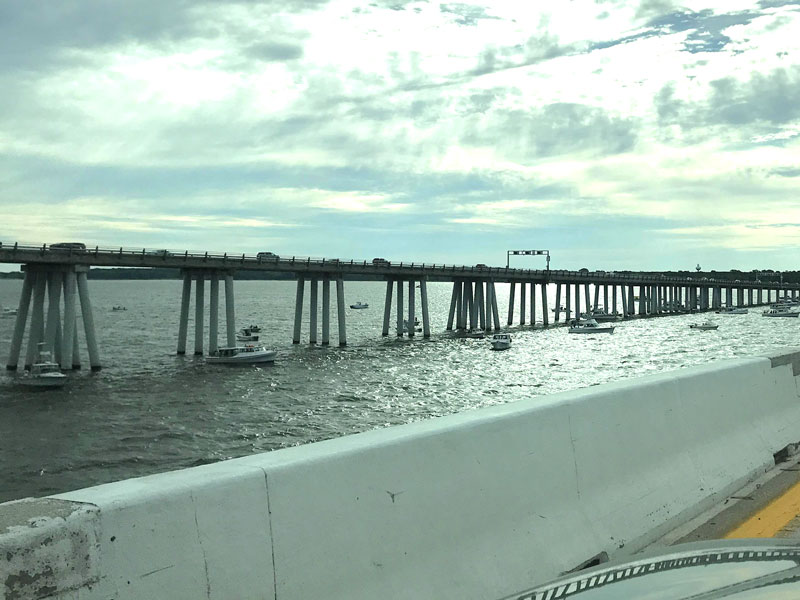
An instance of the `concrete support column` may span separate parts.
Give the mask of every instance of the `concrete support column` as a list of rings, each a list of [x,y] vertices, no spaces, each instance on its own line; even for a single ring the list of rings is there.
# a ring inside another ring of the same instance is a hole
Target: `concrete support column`
[[[594,283],[594,301],[593,308],[590,309],[588,303],[588,296],[587,299],[587,312],[590,313],[594,311],[598,310],[599,306],[600,290],[600,285]],[[606,298],[607,300],[607,293]],[[588,283],[587,286],[588,289]]]
[[[464,324],[464,320],[463,309],[465,305],[464,290],[464,281],[456,281],[458,287],[457,291],[456,304],[456,330],[463,329],[465,325]]]
[[[7,370],[17,370],[19,359],[32,293],[33,286],[36,276],[34,272],[27,270],[25,274],[14,327],[8,361],[6,366]]]
[[[618,296],[617,285],[611,285],[611,292],[612,304],[611,313],[617,315],[617,306]]]
[[[411,338],[415,337],[415,295],[415,282],[413,279],[408,282],[409,287],[408,294],[408,336]],[[474,307],[473,313],[477,307],[473,302]]]
[[[485,288],[484,298],[485,300],[485,308],[486,312],[485,319],[485,330],[488,331],[492,329],[492,286],[490,282],[486,281],[483,285]]]
[[[204,301],[205,297],[204,290],[204,276],[202,273],[198,275],[195,286],[196,291],[195,306],[195,334],[194,355],[203,355],[203,336],[204,314]]]
[[[28,370],[38,357],[38,343],[44,340],[44,304],[47,280],[47,274],[41,270],[37,275],[35,284],[33,290],[33,303],[27,351],[26,355],[25,368]]]
[[[565,321],[569,322],[572,317],[571,296],[571,287],[569,283],[565,284]]]
[[[607,285],[603,285],[603,289],[604,309],[607,313],[611,313],[615,312],[609,307],[609,286]],[[616,299],[614,296],[614,306],[616,306]],[[617,288],[614,286],[614,290]]]
[[[584,284],[584,296],[587,316],[590,316],[591,314],[590,296],[589,283],[588,282]],[[595,294],[597,297],[597,286],[595,286]]]
[[[403,316],[404,312],[403,301],[403,281],[399,279],[396,281],[397,287],[397,317],[396,321],[397,331],[397,336],[402,338],[404,329]]]
[[[533,281],[530,284],[530,323],[532,327],[536,325],[536,285]]]
[[[762,289],[758,288],[757,293],[757,301],[758,305],[764,304],[763,303]]]
[[[513,324],[514,308],[515,298],[515,282],[511,282],[510,285],[509,299],[507,324],[510,326]]]
[[[81,362],[79,350],[77,318],[74,324],[73,344],[72,367],[73,370],[81,370]]]
[[[500,330],[500,325],[499,312],[498,308],[496,291],[494,281],[491,281],[491,287],[492,309],[495,330]]]
[[[527,301],[526,296],[526,287],[525,282],[520,282],[520,325],[524,325],[526,321],[526,305]]]
[[[302,311],[304,292],[304,279],[301,275],[297,281],[295,311],[293,337],[293,344],[299,344],[301,336],[302,315]]]
[[[55,356],[56,346],[56,336],[61,315],[60,306],[61,294],[63,286],[63,274],[60,272],[53,272],[48,274],[47,278],[48,298],[48,309],[44,340],[48,350]]]
[[[326,278],[322,283],[323,288],[322,291],[322,346],[329,346],[330,336],[330,280]]]
[[[478,316],[478,328],[482,330],[486,330],[486,306],[484,290],[486,289],[483,281],[475,281],[475,303],[477,304]]]
[[[317,278],[312,278],[310,285],[310,324],[309,343],[312,345],[316,345],[317,341],[318,321],[317,317],[318,305],[318,286],[319,282]]]
[[[575,318],[580,320],[581,311],[582,313],[581,306],[581,297],[580,292],[581,288],[579,282],[574,285],[574,292],[575,314]]]
[[[347,344],[346,335],[345,304],[344,287],[342,279],[336,279],[337,301],[338,322],[339,338],[339,346],[344,348]]]
[[[554,322],[559,322],[560,318],[561,306],[561,283],[556,283],[555,305]]]
[[[477,315],[478,307],[476,301],[476,294],[473,287],[477,286],[477,282],[467,281],[469,282],[465,282],[464,294],[466,299],[468,322],[468,329],[476,329],[478,325],[478,313]]]
[[[225,293],[226,315],[226,338],[228,347],[234,347],[236,343],[235,335],[236,331],[235,326],[235,309],[234,282],[232,274],[225,274]],[[299,328],[296,335],[299,343]],[[299,308],[302,312],[302,301]],[[302,287],[302,278],[299,283]],[[301,301],[302,299],[302,290],[301,292]]]
[[[461,284],[461,291],[459,297],[460,301],[459,318],[457,322],[457,329],[463,330],[467,328],[468,316],[468,310],[470,302],[469,295],[470,297],[468,282],[464,280]]]
[[[639,315],[642,316],[647,314],[647,287],[643,285],[639,285]]]
[[[626,286],[622,285],[620,287],[621,304],[622,308],[622,313],[623,319],[627,319],[629,315],[627,302],[626,295],[627,289],[626,291]]]
[[[547,284],[542,282],[541,289],[542,315],[543,327],[549,327],[549,317],[547,293]]]
[[[420,294],[423,323],[423,338],[430,338],[430,326],[429,313],[427,289],[427,280],[424,278],[420,280]]]
[[[751,288],[749,289],[748,290],[748,306],[752,306],[753,304],[753,289]],[[793,292],[793,297],[794,295],[794,290]]]
[[[90,367],[92,371],[97,371],[101,369],[98,346],[96,338],[92,307],[88,287],[88,271],[82,271],[77,274],[78,291],[80,300],[85,335],[89,357]]]
[[[61,356],[61,368],[65,370],[72,368],[73,364],[76,312],[75,297],[76,285],[76,276],[74,272],[66,272],[64,279],[64,299],[65,307],[64,314]]]
[[[385,297],[384,313],[382,335],[384,336],[388,336],[390,323],[392,300],[393,286],[393,280],[388,280],[387,283]]]
[[[448,314],[448,319],[446,329],[448,331],[452,331],[456,312],[456,308],[458,293],[458,282],[454,281],[451,296],[450,308]]]
[[[210,286],[209,309],[209,354],[213,354],[217,352],[218,348],[219,310],[219,275],[216,271],[211,274]]]

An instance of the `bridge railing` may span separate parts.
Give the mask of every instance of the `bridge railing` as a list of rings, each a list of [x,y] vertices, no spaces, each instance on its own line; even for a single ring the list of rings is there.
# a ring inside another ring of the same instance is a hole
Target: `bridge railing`
[[[717,285],[725,287],[737,284],[753,285],[759,284],[763,287],[778,286],[777,282],[719,280],[714,278],[672,277],[656,274],[648,275],[608,271],[523,269],[506,267],[493,267],[486,265],[464,265],[403,261],[348,259],[302,256],[267,256],[263,253],[252,254],[217,251],[192,251],[186,250],[96,246],[85,248],[68,244],[4,244],[0,241],[0,251],[22,252],[27,254],[35,252],[42,256],[48,254],[74,256],[115,257],[134,257],[139,256],[143,259],[175,259],[211,261],[234,265],[268,266],[272,264],[282,267],[305,266],[361,268],[368,272],[389,269],[393,271],[412,271],[416,270],[437,271],[450,276],[466,275],[483,277],[488,276],[517,276],[529,275],[538,277],[547,276],[549,280],[567,279],[578,282],[612,282],[616,280],[667,283],[686,285]],[[783,287],[793,287],[797,284],[783,284]]]

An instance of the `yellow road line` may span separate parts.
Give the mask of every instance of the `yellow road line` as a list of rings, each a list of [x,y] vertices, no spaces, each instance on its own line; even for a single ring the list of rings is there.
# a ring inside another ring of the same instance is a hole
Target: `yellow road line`
[[[768,538],[773,537],[800,514],[800,482],[791,487],[783,494],[755,513],[744,522],[725,535],[725,539],[742,538]]]

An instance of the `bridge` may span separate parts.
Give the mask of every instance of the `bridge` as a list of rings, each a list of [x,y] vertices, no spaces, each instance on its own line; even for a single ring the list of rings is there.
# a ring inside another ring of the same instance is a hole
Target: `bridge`
[[[195,288],[194,355],[204,355],[205,282],[210,281],[208,353],[215,353],[219,347],[219,310],[220,282],[224,285],[227,346],[236,345],[234,278],[237,272],[256,271],[292,276],[297,282],[292,343],[300,344],[306,281],[309,281],[309,344],[318,343],[321,286],[321,344],[330,345],[331,283],[336,286],[339,346],[347,345],[344,284],[348,278],[386,282],[382,335],[389,336],[393,304],[395,309],[395,335],[415,337],[414,324],[419,304],[424,339],[431,336],[427,281],[447,281],[453,284],[446,330],[501,330],[495,283],[510,284],[506,325],[536,326],[537,296],[541,303],[541,327],[551,326],[547,284],[555,284],[554,323],[598,311],[624,319],[718,309],[722,307],[766,305],[783,297],[797,298],[800,285],[780,282],[718,280],[704,277],[674,277],[657,274],[578,271],[398,262],[381,259],[356,261],[332,258],[282,257],[265,251],[257,255],[122,248],[87,248],[82,244],[0,244],[0,263],[21,264],[25,274],[6,369],[17,370],[26,330],[29,338],[23,366],[30,368],[40,341],[52,349],[62,369],[80,368],[77,317],[80,307],[91,369],[102,368],[94,328],[88,281],[89,267],[172,268],[180,270],[183,281],[177,348],[177,354],[186,354],[192,282]]]

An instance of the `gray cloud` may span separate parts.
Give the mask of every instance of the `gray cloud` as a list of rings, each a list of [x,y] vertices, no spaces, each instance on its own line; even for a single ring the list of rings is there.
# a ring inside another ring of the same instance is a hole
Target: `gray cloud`
[[[243,53],[246,57],[267,62],[276,61],[284,61],[297,59],[303,57],[303,49],[302,45],[284,42],[263,42],[250,45],[243,50]]]
[[[446,13],[456,15],[455,22],[462,25],[469,26],[477,26],[479,21],[487,19],[499,19],[497,17],[487,14],[485,7],[460,3],[451,3],[449,4],[440,4],[439,8],[442,13]]]
[[[496,146],[501,153],[524,159],[567,154],[572,152],[596,154],[615,154],[632,150],[637,138],[636,124],[633,120],[612,116],[600,109],[585,105],[569,103],[555,103],[533,111],[523,111],[519,110],[497,113],[475,125],[463,137],[464,143],[477,146]]]

